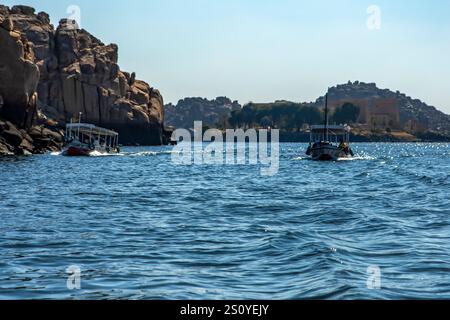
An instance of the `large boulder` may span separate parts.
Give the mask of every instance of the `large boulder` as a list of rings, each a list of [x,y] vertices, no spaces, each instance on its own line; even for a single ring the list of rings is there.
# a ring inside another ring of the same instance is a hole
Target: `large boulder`
[[[27,36],[24,32],[17,29],[11,17],[11,13],[23,16],[34,17],[34,9],[22,6],[17,6],[10,10],[4,6],[0,6],[0,46],[1,50],[0,59],[0,155],[9,154],[24,155],[34,153],[40,153],[52,150],[57,150],[61,147],[62,137],[60,132],[53,132],[49,135],[50,130],[44,131],[44,127],[36,127],[34,121],[38,112],[37,108],[38,100],[36,91],[40,77],[39,67],[35,63],[34,44],[29,42]],[[36,132],[36,128],[42,128],[33,138],[31,132]]]
[[[9,15],[9,8],[7,6],[3,5],[0,4],[0,19],[2,19],[7,16]]]
[[[40,73],[37,89],[40,110],[47,117],[51,117],[62,126],[73,118],[77,119],[80,112],[82,112],[84,121],[119,131],[121,143],[126,144],[159,145],[163,142],[163,99],[159,92],[144,82],[136,79],[135,73],[122,72],[118,64],[118,47],[114,44],[106,45],[85,30],[77,28],[73,21],[66,19],[61,20],[56,30],[50,23],[49,15],[42,13],[35,14],[29,7],[17,6],[9,10],[7,15],[18,29],[24,34],[33,45],[34,61]]]
[[[3,128],[2,132],[2,136],[8,143],[14,147],[18,147],[20,145],[24,138],[21,132],[10,122],[6,122],[6,126]]]
[[[6,17],[0,25],[0,46],[2,49],[0,56],[0,94],[2,97],[2,106],[0,112],[0,117],[7,119],[20,127],[31,127],[36,110],[37,97],[36,92],[39,79],[39,68],[33,63],[34,55],[32,49],[32,44],[18,31],[14,30],[14,26],[10,18]]]
[[[21,14],[30,16],[34,15],[35,11],[35,9],[31,7],[23,5],[15,5],[17,6],[13,6],[10,11],[13,14]]]
[[[23,129],[19,129],[16,125],[9,121],[4,121],[0,120],[0,156],[13,154],[18,155],[24,155],[48,152],[49,151],[56,151],[60,150],[62,143],[62,132],[55,130],[51,130],[42,126],[34,126],[27,130]]]

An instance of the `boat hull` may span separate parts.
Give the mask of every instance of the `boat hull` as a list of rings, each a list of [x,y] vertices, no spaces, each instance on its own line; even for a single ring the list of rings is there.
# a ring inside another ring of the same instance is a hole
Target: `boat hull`
[[[343,158],[351,158],[351,155],[347,153],[343,150],[341,148],[330,145],[326,145],[317,147],[311,149],[311,153],[310,154],[312,159],[318,161],[336,161]]]
[[[75,147],[71,146],[73,147],[69,147],[63,151],[63,155],[66,156],[90,156],[92,150],[87,148],[81,147]]]

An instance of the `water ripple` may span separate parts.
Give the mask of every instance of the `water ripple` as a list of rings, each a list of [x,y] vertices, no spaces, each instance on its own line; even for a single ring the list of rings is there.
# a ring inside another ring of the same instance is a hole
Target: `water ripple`
[[[333,163],[304,162],[305,144],[281,144],[280,172],[275,177],[261,177],[257,166],[175,166],[170,163],[172,148],[125,148],[122,156],[70,159],[55,154],[29,157],[8,157],[0,159],[0,299],[305,299],[371,299],[450,298],[450,211],[449,200],[450,144],[389,144],[355,144],[356,160]],[[82,269],[82,290],[68,291],[66,269],[73,264]],[[367,289],[368,266],[381,267],[382,290]]]

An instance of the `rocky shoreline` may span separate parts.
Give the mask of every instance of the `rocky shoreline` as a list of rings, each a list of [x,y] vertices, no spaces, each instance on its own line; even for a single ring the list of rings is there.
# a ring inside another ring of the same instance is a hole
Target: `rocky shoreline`
[[[120,142],[125,145],[160,145],[168,142],[168,138],[164,126],[163,98],[158,90],[143,81],[137,79],[136,74],[122,71],[118,64],[118,46],[114,44],[106,45],[84,29],[79,29],[74,21],[63,19],[55,29],[47,13],[43,12],[35,13],[35,9],[27,6],[14,6],[10,8],[0,4],[0,46],[3,50],[0,59],[0,154],[15,154],[39,153],[60,149],[62,141],[62,128],[72,119],[78,120],[78,116],[81,112],[83,121],[118,131],[121,138]]]
[[[56,130],[52,130],[44,126],[34,126],[28,129],[19,129],[9,121],[4,121],[0,119],[0,155],[20,155],[41,154],[52,151],[59,151],[61,148],[63,140],[63,132]]]

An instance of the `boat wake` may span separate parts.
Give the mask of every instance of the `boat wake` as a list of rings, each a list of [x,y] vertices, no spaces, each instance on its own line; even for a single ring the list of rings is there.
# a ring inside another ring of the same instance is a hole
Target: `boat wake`
[[[375,158],[370,156],[355,156],[351,158],[340,158],[336,161],[353,161],[370,160],[375,160]]]
[[[307,160],[311,160],[311,158],[309,157],[300,157],[302,156],[294,158],[292,159],[295,161],[300,161]]]
[[[105,157],[118,156],[122,156],[126,154],[116,153],[111,153],[95,151],[91,151],[88,157]],[[50,155],[53,156],[63,156],[63,152],[62,151],[58,151],[56,152],[51,152]]]
[[[124,153],[123,155],[129,156],[132,157],[143,157],[154,156],[165,155],[169,155],[173,153],[173,151],[141,151],[143,152],[131,153]]]
[[[90,152],[89,157],[105,157],[116,156],[137,157],[145,157],[154,156],[165,155],[169,155],[173,153],[173,151],[152,151],[132,152],[110,153],[97,151],[94,151]],[[53,152],[49,154],[52,156],[62,156],[63,152],[59,151],[57,152]]]
[[[338,161],[352,161],[371,160],[375,160],[376,158],[369,156],[355,156],[351,158],[340,158],[336,160]],[[306,160],[308,161],[313,159],[310,157],[304,156],[306,157],[299,156],[301,157],[297,157],[293,158],[293,161],[302,161]]]
[[[88,155],[91,157],[104,157],[115,156],[119,156],[123,154],[118,153],[110,153],[97,151],[93,151]]]

